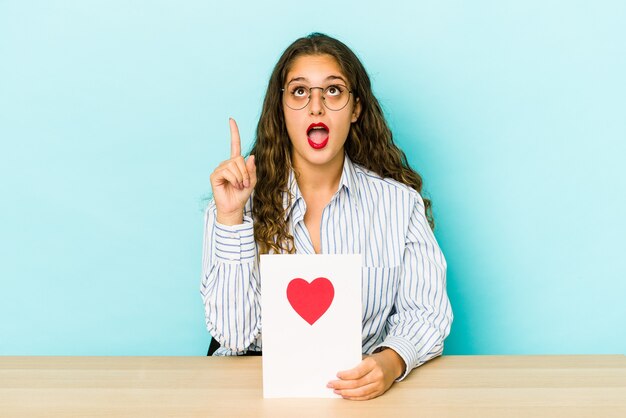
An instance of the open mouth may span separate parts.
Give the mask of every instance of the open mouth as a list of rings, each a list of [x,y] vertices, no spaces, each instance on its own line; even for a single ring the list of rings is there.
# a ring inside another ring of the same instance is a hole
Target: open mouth
[[[310,146],[315,149],[320,149],[324,148],[327,144],[329,139],[329,130],[327,126],[323,123],[319,122],[310,125],[307,130],[307,138]]]

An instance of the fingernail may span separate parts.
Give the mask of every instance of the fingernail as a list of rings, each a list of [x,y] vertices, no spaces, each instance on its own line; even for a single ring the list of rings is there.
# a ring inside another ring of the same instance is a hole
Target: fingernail
[[[333,388],[333,386],[330,382],[327,384],[327,388]]]
[[[244,187],[247,188],[250,186],[250,182],[249,179],[245,179],[244,182]]]

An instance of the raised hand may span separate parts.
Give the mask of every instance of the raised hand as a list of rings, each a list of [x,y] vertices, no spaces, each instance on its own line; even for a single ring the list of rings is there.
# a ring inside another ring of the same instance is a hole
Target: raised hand
[[[213,195],[217,210],[217,222],[228,225],[242,224],[243,220],[243,213],[244,207],[250,196],[257,182],[255,160],[251,154],[246,161],[241,154],[241,144],[239,132],[237,125],[234,119],[230,118],[231,150],[230,159],[222,162],[213,172],[210,177],[211,184]]]

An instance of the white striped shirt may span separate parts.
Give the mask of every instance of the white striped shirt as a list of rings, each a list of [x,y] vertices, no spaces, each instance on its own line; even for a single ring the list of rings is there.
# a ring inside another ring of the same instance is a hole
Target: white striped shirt
[[[362,276],[362,352],[368,355],[384,347],[393,348],[403,359],[407,367],[402,379],[414,368],[443,353],[444,339],[449,335],[453,316],[446,289],[446,261],[427,222],[423,200],[415,190],[395,180],[384,178],[352,162],[346,155],[338,190],[323,211],[320,232],[321,254],[361,254],[363,259]],[[237,355],[249,350],[258,351],[262,348],[261,333],[260,285],[256,242],[254,238],[250,199],[244,210],[244,221],[241,225],[227,226],[216,222],[216,206],[212,200],[205,213],[201,293],[204,302],[207,329],[221,345],[215,355]],[[286,193],[284,198],[288,228],[294,239],[296,254],[316,254],[304,221],[306,205],[291,171],[288,184],[292,199],[290,207]]]

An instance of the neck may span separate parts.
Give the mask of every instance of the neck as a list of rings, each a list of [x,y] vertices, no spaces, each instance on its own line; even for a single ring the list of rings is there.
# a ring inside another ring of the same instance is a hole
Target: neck
[[[305,198],[313,193],[327,193],[334,194],[338,189],[342,174],[344,159],[342,154],[341,158],[336,158],[324,165],[310,165],[305,163],[294,166],[295,171],[300,175],[297,177],[298,187]]]

